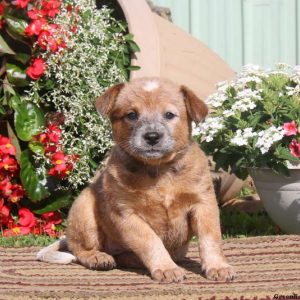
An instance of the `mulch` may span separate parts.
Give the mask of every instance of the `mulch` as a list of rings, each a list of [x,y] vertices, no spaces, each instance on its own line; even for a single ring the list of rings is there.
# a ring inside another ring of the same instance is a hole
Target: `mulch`
[[[192,243],[186,260],[181,264],[187,271],[187,279],[181,284],[159,284],[152,281],[146,271],[138,270],[129,270],[93,271],[86,269],[79,264],[63,265],[49,264],[35,261],[35,254],[40,249],[36,247],[22,248],[0,248],[0,299],[88,299],[152,299],[163,300],[167,299],[196,300],[238,299],[242,300],[251,299],[285,299],[279,297],[284,295],[286,299],[300,299],[300,236],[293,235],[273,236],[224,240],[224,251],[230,263],[235,267],[238,277],[234,282],[224,283],[208,281],[200,274],[200,265],[198,261],[198,252],[196,243]]]

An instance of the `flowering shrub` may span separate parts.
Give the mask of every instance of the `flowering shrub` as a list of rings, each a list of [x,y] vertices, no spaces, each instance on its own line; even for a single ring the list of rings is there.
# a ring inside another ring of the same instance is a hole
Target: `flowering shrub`
[[[219,83],[217,92],[208,98],[207,102],[211,109],[211,113],[204,123],[197,128],[199,141],[206,153],[213,156],[217,168],[229,169],[240,178],[246,178],[248,174],[248,168],[259,167],[267,167],[285,175],[289,176],[288,165],[300,163],[300,69],[297,65],[294,69],[286,65],[280,64],[273,70],[265,70],[257,66],[246,66],[236,79],[230,82]]]
[[[106,7],[96,9],[95,0],[20,0],[8,1],[0,0],[0,49],[2,61],[0,69],[0,77],[2,82],[0,112],[0,227],[5,235],[13,235],[30,233],[56,235],[62,222],[61,212],[71,204],[73,198],[88,181],[111,145],[111,130],[107,121],[99,117],[94,107],[95,99],[109,86],[128,79],[129,72],[138,68],[130,65],[130,55],[139,50],[131,34],[127,34],[124,22],[115,20],[111,15],[111,10]]]

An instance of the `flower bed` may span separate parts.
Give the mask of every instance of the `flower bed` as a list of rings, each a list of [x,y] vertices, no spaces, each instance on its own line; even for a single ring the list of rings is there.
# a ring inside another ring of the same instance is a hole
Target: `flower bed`
[[[246,66],[243,71],[234,81],[220,83],[217,92],[209,97],[208,102],[211,108],[211,115],[198,128],[199,140],[206,153],[213,156],[217,169],[229,170],[242,179],[248,177],[248,168],[267,167],[288,177],[289,173],[288,167],[292,164],[300,164],[300,158],[300,70],[299,66],[294,68],[280,63],[275,70],[265,70],[257,66]]]
[[[87,183],[111,146],[111,131],[108,122],[98,116],[94,107],[95,99],[109,86],[128,79],[129,71],[138,68],[130,65],[131,54],[139,50],[131,35],[126,33],[126,24],[113,18],[111,9],[104,7],[97,9],[93,0],[16,0],[0,2],[0,47],[2,62],[0,73],[2,85],[0,111],[1,132],[0,139],[0,227],[5,235],[14,235],[30,233],[58,235],[63,220],[64,209],[69,207],[74,197]]]

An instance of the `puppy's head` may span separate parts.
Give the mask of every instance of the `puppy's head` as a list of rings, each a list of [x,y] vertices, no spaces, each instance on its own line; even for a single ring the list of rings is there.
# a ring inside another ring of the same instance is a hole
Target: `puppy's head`
[[[109,117],[112,123],[114,141],[125,151],[137,159],[150,164],[157,164],[172,160],[178,152],[187,146],[191,137],[191,121],[199,122],[205,117],[208,111],[207,106],[190,90],[184,86],[179,86],[169,81],[157,78],[141,78],[125,84],[121,83],[108,89],[102,96],[98,98],[96,105],[98,112],[105,117]]]

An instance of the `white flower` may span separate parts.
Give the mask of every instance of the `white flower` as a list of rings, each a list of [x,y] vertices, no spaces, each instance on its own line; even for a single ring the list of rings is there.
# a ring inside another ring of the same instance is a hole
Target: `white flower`
[[[227,99],[228,98],[226,94],[222,92],[218,92],[209,96],[206,101],[207,104],[212,107],[215,108],[222,106],[222,105]]]
[[[242,68],[242,74],[261,74],[263,72],[263,68],[258,65],[248,64],[246,65]]]
[[[278,127],[272,126],[267,129],[259,132],[258,133],[258,139],[255,145],[256,146],[259,148],[262,154],[267,153],[272,145],[273,145],[273,143],[282,139],[284,135],[284,130],[282,127]]]
[[[248,77],[243,77],[238,79],[237,82],[237,84],[240,84],[245,85],[250,82],[262,83],[260,82],[262,82],[261,78],[260,78],[257,76],[246,76]]]
[[[231,109],[227,109],[229,110],[225,110],[224,109],[223,114],[225,117],[229,117],[233,115],[234,115],[235,112]]]
[[[211,142],[213,139],[216,133],[218,133],[223,127],[224,129],[223,119],[220,117],[208,117],[203,123],[199,125],[199,135],[200,133],[204,141],[209,142]]]
[[[252,138],[257,135],[254,131],[253,133],[253,128],[249,127],[250,128],[246,128],[243,130],[239,129],[237,130],[235,136],[229,141],[233,144],[240,146],[248,145],[249,139]]]
[[[230,140],[231,143],[239,146],[247,145],[248,144],[248,140],[243,136],[241,128],[240,130],[239,128],[236,132],[235,136]]]

